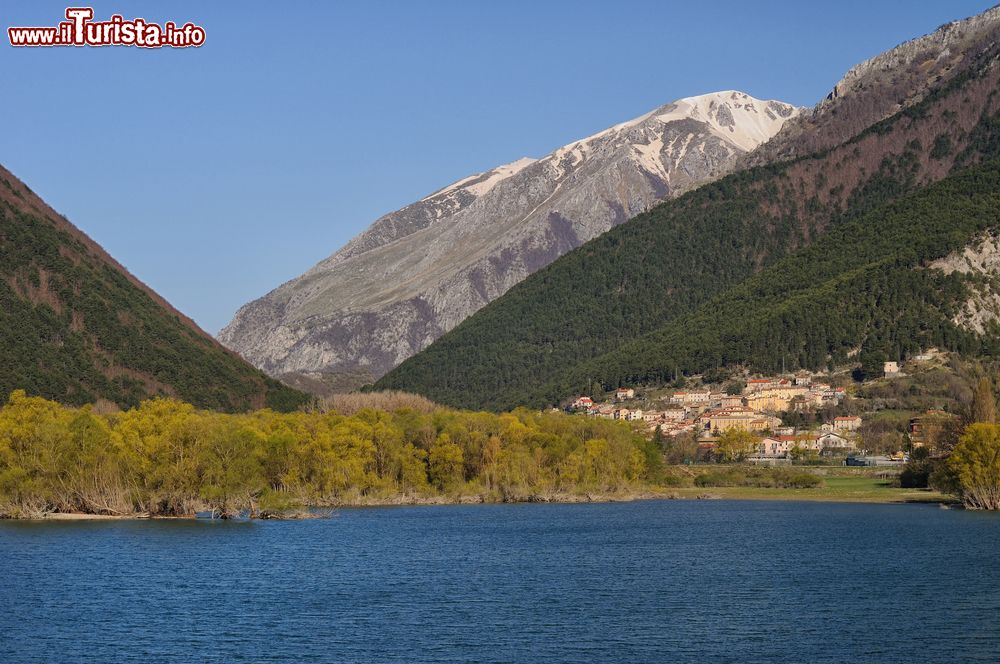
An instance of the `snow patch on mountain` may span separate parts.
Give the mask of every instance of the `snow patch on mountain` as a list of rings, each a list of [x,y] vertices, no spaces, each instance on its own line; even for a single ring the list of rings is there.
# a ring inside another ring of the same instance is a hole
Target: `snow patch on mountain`
[[[788,109],[788,105],[779,102],[758,100],[745,93],[734,91],[725,91],[680,99],[670,106],[669,111],[657,115],[657,119],[665,123],[689,118],[705,122],[716,134],[746,151],[750,151],[773,137],[790,116],[780,114]]]
[[[441,197],[456,190],[461,189],[477,196],[485,194],[497,184],[503,180],[508,178],[534,163],[535,159],[525,157],[498,167],[490,171],[476,174],[462,179],[420,200],[425,201]]]

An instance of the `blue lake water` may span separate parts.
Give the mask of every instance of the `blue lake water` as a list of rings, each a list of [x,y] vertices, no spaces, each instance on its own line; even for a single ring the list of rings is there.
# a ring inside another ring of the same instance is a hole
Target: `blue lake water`
[[[509,505],[344,509],[325,521],[0,523],[0,661],[304,661],[568,662],[767,661],[787,662],[1000,661],[1000,515],[961,512],[934,507],[723,501],[654,501],[633,503],[568,505]]]

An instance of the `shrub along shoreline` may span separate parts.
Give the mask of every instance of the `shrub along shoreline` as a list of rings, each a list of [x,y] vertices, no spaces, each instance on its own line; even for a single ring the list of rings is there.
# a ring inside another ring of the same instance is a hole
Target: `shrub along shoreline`
[[[206,510],[223,517],[247,514],[253,517],[274,516],[316,506],[445,502],[474,494],[481,501],[530,500],[545,496],[631,495],[656,484],[663,461],[657,447],[623,423],[522,410],[500,415],[410,404],[393,412],[370,407],[343,408],[349,415],[332,412],[277,413],[268,409],[237,415],[200,410],[173,399],[154,399],[126,412],[100,413],[93,407],[72,408],[16,390],[0,411],[0,518],[38,518],[55,512],[115,516],[183,516]]]

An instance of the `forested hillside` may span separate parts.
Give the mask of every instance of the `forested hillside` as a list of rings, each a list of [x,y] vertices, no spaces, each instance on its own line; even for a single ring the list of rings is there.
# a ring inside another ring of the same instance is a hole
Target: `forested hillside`
[[[453,405],[501,408],[520,403],[542,403],[557,396],[549,385],[580,387],[580,373],[585,383],[645,375],[648,370],[596,372],[611,366],[590,362],[664,327],[835,228],[865,219],[866,224],[881,224],[881,217],[869,213],[954,172],[998,153],[998,77],[995,57],[991,57],[932,91],[920,101],[835,148],[783,164],[755,168],[725,178],[641,215],[578,249],[539,272],[382,379],[377,386],[409,389]]]
[[[925,267],[928,263],[970,243],[980,233],[1000,230],[1000,162],[994,161],[947,179],[835,229],[809,247],[786,258],[662,328],[566,372],[526,397],[529,402],[552,402],[573,391],[587,391],[594,379],[607,386],[667,382],[677,373],[700,373],[716,367],[740,365],[765,373],[779,371],[782,367],[821,370],[845,364],[857,350],[862,378],[881,375],[884,360],[901,360],[934,346],[966,353],[994,354],[1000,347],[1000,336],[989,334],[981,337],[955,325],[952,320],[968,296],[967,286],[976,278]]]
[[[89,238],[56,213],[7,171],[0,167],[0,395],[19,389],[75,406],[103,399],[127,408],[152,395],[177,396],[201,407],[235,411],[267,406],[284,410],[296,408],[308,397],[269,378],[228,351],[125,270]]]

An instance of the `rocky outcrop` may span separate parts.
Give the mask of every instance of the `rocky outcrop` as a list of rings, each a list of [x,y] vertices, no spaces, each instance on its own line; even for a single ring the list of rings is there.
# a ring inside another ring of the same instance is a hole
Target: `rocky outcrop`
[[[986,234],[959,252],[955,252],[930,264],[930,268],[943,270],[947,275],[956,272],[970,276],[967,285],[969,293],[968,297],[952,320],[958,326],[981,335],[986,334],[1000,324],[1000,237],[992,234]]]
[[[346,373],[378,377],[559,256],[655,204],[729,172],[743,154],[771,138],[799,110],[782,102],[757,100],[741,92],[728,91],[678,100],[644,115],[558,149],[540,160],[524,159],[460,180],[398,211],[382,217],[343,248],[302,275],[240,309],[218,339],[257,366],[276,376]]]

